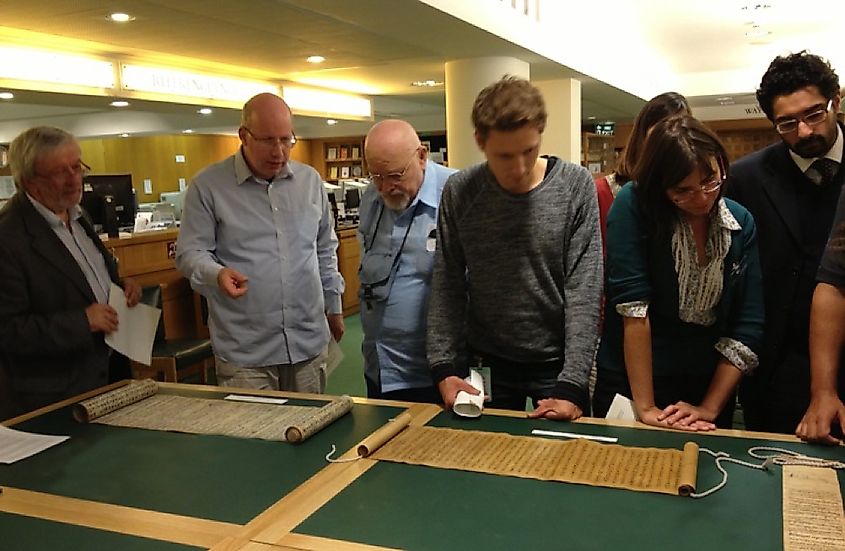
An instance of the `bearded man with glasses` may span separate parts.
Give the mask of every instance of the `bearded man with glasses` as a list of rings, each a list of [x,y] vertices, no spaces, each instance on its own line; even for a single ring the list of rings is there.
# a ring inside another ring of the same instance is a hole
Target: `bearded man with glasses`
[[[27,412],[102,386],[114,379],[127,378],[129,371],[128,359],[108,348],[104,336],[118,329],[118,313],[108,304],[112,284],[120,286],[129,306],[134,306],[141,297],[140,285],[128,278],[121,283],[114,259],[82,214],[79,204],[82,193],[82,180],[89,167],[81,160],[81,149],[73,135],[59,128],[43,126],[26,130],[13,140],[9,149],[9,161],[17,192],[0,213],[0,279],[0,369],[0,382],[0,413],[0,419]]]
[[[218,385],[316,393],[324,393],[327,376],[328,344],[331,336],[339,342],[344,332],[341,299],[345,284],[338,270],[336,235],[330,205],[320,176],[314,168],[289,159],[295,140],[292,114],[287,104],[278,96],[266,93],[251,98],[244,106],[239,134],[241,146],[236,153],[196,174],[187,191],[177,248],[176,267],[188,278],[193,288],[209,299],[209,329],[214,350]]]
[[[843,158],[843,126],[836,120],[840,107],[839,78],[826,60],[803,51],[775,58],[762,78],[757,94],[759,104],[781,138],[780,142],[739,160],[733,166],[727,194],[751,211],[757,225],[766,315],[764,343],[757,372],[743,382],[740,392],[746,427],[750,430],[793,433],[800,422],[810,400],[809,335],[810,310],[817,271],[832,225],[845,174],[840,168]]]
[[[433,384],[426,357],[426,309],[430,288],[436,245],[436,226],[438,209],[445,181],[456,171],[427,160],[427,153],[412,125],[400,120],[384,120],[373,126],[367,136],[364,149],[371,182],[364,194],[360,209],[358,235],[361,248],[360,282],[361,320],[364,336],[362,348],[368,397],[439,403],[441,395]]]

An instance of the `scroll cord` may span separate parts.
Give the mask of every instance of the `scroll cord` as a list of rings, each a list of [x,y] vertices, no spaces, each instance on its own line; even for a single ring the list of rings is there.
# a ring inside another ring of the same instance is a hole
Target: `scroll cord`
[[[734,463],[758,470],[768,470],[772,464],[781,465],[800,465],[818,467],[826,467],[836,469],[845,469],[845,463],[834,460],[829,460],[808,456],[786,449],[764,446],[756,446],[748,449],[748,454],[752,457],[763,460],[763,464],[757,464],[733,458],[725,452],[714,452],[706,448],[700,448],[700,451],[705,452],[715,457],[716,468],[722,473],[722,481],[712,488],[703,492],[689,494],[694,498],[702,498],[712,494],[724,487],[728,480],[728,474],[721,462],[727,462]],[[771,453],[759,453],[761,452],[773,452]]]
[[[359,460],[364,456],[359,456],[354,458],[340,459],[332,459],[331,457],[335,454],[336,450],[336,446],[332,443],[331,451],[327,454],[325,458],[327,462],[334,463],[340,463],[353,462]]]

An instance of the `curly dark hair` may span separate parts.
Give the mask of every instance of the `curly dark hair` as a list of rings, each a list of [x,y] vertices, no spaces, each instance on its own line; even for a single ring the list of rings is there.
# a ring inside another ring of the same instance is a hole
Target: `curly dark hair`
[[[773,100],[778,96],[791,94],[802,88],[814,85],[818,87],[819,91],[826,99],[831,100],[840,92],[839,79],[829,62],[820,57],[803,50],[786,56],[778,56],[772,61],[762,79],[756,95],[760,107],[764,112],[769,120],[773,120]]]

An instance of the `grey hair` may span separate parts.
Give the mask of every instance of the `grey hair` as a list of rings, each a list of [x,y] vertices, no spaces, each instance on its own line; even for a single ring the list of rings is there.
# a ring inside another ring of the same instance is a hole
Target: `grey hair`
[[[76,143],[75,137],[70,133],[60,128],[49,126],[40,126],[28,129],[17,136],[11,143],[9,149],[9,164],[16,188],[19,190],[23,190],[23,182],[36,176],[36,165],[40,159],[56,151],[69,143]]]

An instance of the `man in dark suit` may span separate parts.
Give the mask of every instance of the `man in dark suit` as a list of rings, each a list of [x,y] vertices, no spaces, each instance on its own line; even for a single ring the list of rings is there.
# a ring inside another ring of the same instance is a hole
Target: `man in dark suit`
[[[809,403],[810,378],[808,337],[810,308],[818,268],[832,224],[845,173],[842,169],[843,125],[836,123],[840,105],[839,80],[829,63],[815,55],[802,52],[773,59],[756,93],[759,104],[783,141],[741,159],[732,165],[729,194],[751,212],[756,222],[763,279],[766,315],[765,342],[758,369],[741,387],[740,397],[747,429],[787,433],[794,433]]]
[[[119,284],[115,262],[89,224],[81,215],[82,178],[87,167],[81,160],[81,150],[74,137],[66,131],[52,127],[36,127],[23,132],[10,145],[9,160],[17,192],[0,213],[0,315],[0,361],[4,366],[12,402],[12,413],[20,414],[104,385],[109,381],[110,361],[118,358],[105,343],[104,335],[118,328],[117,312],[107,304],[111,282]],[[128,278],[122,285],[128,305],[133,306],[140,299],[140,286]]]

